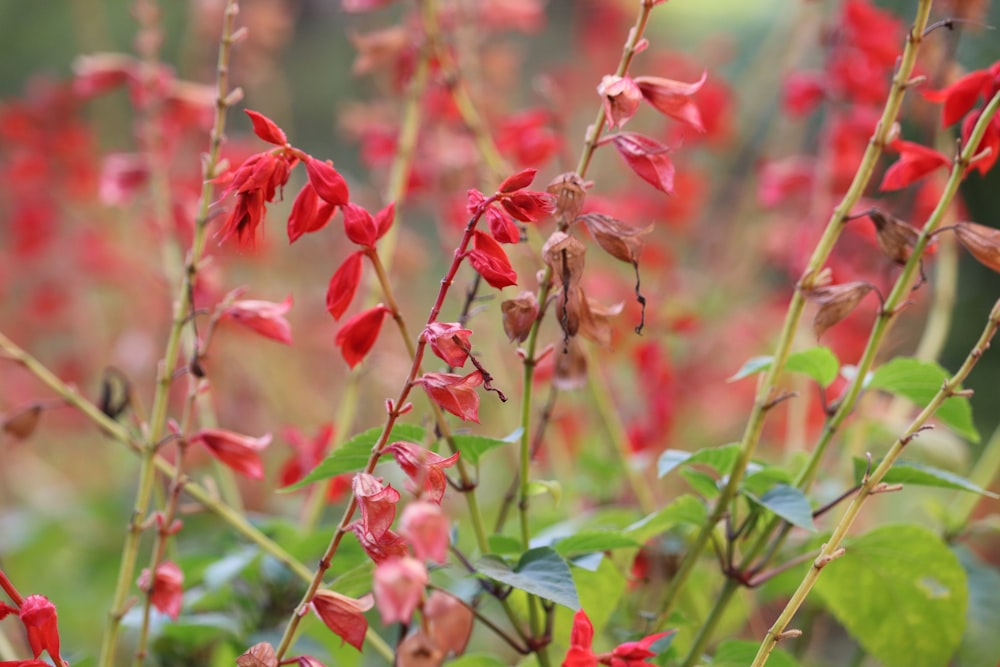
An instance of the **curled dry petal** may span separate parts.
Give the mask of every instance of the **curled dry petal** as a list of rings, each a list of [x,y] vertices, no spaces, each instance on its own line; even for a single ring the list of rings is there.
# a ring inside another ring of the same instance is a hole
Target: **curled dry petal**
[[[819,305],[813,324],[815,334],[818,340],[825,331],[839,322],[849,315],[863,298],[874,288],[870,283],[859,281],[819,287],[804,292],[805,298]]]
[[[367,594],[358,599],[351,598],[329,590],[318,590],[309,604],[323,623],[344,641],[361,651],[368,624],[363,612],[370,610],[374,604],[374,599],[371,594]]]
[[[919,237],[920,233],[916,228],[901,220],[873,208],[868,215],[875,225],[878,243],[883,253],[889,258],[898,264],[905,264],[909,259],[911,252]]]
[[[320,198],[335,206],[343,206],[349,203],[349,191],[346,181],[334,168],[332,163],[311,158],[306,160],[305,164],[309,180],[312,184]]]
[[[0,417],[0,429],[15,438],[21,440],[28,438],[34,432],[40,420],[40,416],[42,412],[42,407],[37,404],[33,404],[19,410],[7,416]]]
[[[668,155],[670,148],[646,136],[630,132],[618,132],[612,140],[616,148],[631,169],[644,180],[663,192],[667,194],[673,194],[675,169]]]
[[[466,361],[471,347],[470,338],[472,331],[464,328],[459,323],[450,323],[434,322],[426,326],[422,336],[430,345],[434,353],[451,367],[462,367]]]
[[[176,621],[179,616],[182,604],[183,590],[183,573],[179,567],[171,561],[164,561],[155,569],[155,574],[151,579],[148,568],[143,570],[138,580],[138,586],[149,593],[151,604],[158,610]]]
[[[993,271],[1000,272],[1000,230],[971,222],[959,222],[954,227],[955,236],[962,245],[980,262]]]
[[[277,667],[278,663],[275,650],[271,644],[267,642],[261,642],[254,645],[236,659],[236,663],[238,667]]]
[[[529,168],[516,173],[504,180],[498,188],[498,192],[503,193],[510,193],[528,187],[532,182],[537,172],[537,169]]]
[[[245,108],[245,113],[249,116],[253,124],[254,132],[258,137],[265,141],[276,145],[283,146],[287,144],[287,137],[284,131],[279,128],[274,122],[262,114]]]
[[[365,251],[356,251],[347,257],[332,277],[329,283],[326,298],[326,306],[328,311],[335,320],[339,320],[352,301],[360,282],[362,271],[362,259]]]
[[[253,479],[263,479],[263,464],[259,454],[271,441],[271,435],[267,434],[259,438],[252,437],[220,429],[205,428],[199,431],[190,437],[191,444],[200,444],[206,447],[211,455],[228,467],[237,472]]]
[[[652,224],[642,228],[633,228],[610,216],[598,213],[589,213],[580,217],[603,250],[615,258],[625,263],[636,264],[643,245],[642,237],[650,233],[654,229]]]
[[[360,363],[371,349],[376,341],[385,317],[390,311],[385,305],[381,304],[357,314],[345,321],[335,336],[335,344],[341,348],[342,355],[351,369]]]
[[[479,422],[478,417],[479,398],[475,388],[483,383],[483,376],[478,370],[465,376],[448,373],[427,373],[413,382],[423,386],[429,397],[443,409],[467,421]]]
[[[565,287],[570,288],[578,286],[583,274],[585,259],[586,246],[579,240],[561,231],[556,231],[547,240],[542,249],[544,261],[551,267],[553,274]]]
[[[524,291],[514,299],[506,300],[501,304],[502,316],[504,330],[509,340],[523,342],[528,338],[532,327],[538,316],[539,306],[536,296],[533,292]]]
[[[380,538],[390,527],[395,517],[396,506],[400,498],[400,493],[387,484],[383,485],[381,480],[368,473],[360,472],[353,477],[353,490],[362,514],[362,524],[366,532],[370,533],[375,539]]]
[[[380,613],[384,624],[399,622],[407,624],[411,621],[414,612],[423,600],[424,592],[429,580],[426,567],[423,562],[411,557],[407,557],[389,559],[377,564],[373,576],[373,588],[376,605]]]
[[[651,105],[667,116],[687,125],[699,132],[704,133],[705,129],[697,105],[689,98],[703,86],[707,78],[707,70],[697,82],[687,83],[659,77],[640,76],[635,78],[635,83],[644,99]]]
[[[475,618],[473,611],[453,596],[440,591],[435,590],[430,595],[425,603],[422,612],[428,621],[430,635],[435,645],[446,654],[451,654],[458,656],[463,654],[470,638]]]
[[[223,313],[225,317],[267,338],[290,345],[292,341],[291,327],[284,315],[290,310],[293,298],[289,295],[283,302],[279,303],[260,300],[238,300],[231,304]]]
[[[446,458],[413,443],[402,441],[397,441],[385,448],[386,452],[392,453],[397,462],[410,479],[411,483],[411,489],[419,495],[424,494],[433,502],[440,503],[445,492],[447,481],[443,469],[454,465],[459,456],[457,452],[451,456]]]
[[[562,220],[571,221],[578,217],[583,208],[587,190],[592,184],[585,181],[575,172],[565,172],[552,180],[547,187],[547,192],[553,195],[556,215]]]
[[[516,285],[517,276],[506,254],[500,244],[489,235],[477,230],[474,234],[474,249],[468,252],[467,256],[471,265],[492,287],[499,289],[511,285]]]
[[[643,97],[642,93],[634,80],[627,76],[605,75],[596,89],[602,98],[608,129],[621,128],[636,112]]]
[[[581,389],[587,384],[587,363],[585,354],[576,338],[569,338],[564,348],[555,352],[555,371],[553,379],[553,383],[556,388],[565,391]]]
[[[307,181],[294,200],[287,224],[287,232],[289,243],[293,243],[304,234],[318,231],[326,226],[336,211],[336,206],[329,203],[319,197],[312,183]]]

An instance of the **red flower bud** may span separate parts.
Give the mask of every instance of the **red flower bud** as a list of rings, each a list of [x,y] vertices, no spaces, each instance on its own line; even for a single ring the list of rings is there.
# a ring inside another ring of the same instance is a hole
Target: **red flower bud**
[[[474,243],[475,249],[469,252],[467,256],[474,269],[492,286],[498,289],[516,284],[517,276],[500,244],[490,236],[477,230],[474,234]]]
[[[338,331],[335,337],[335,344],[341,348],[342,356],[352,369],[362,361],[374,344],[378,336],[385,315],[391,311],[385,306],[380,304],[372,308],[349,318]]]
[[[320,198],[335,206],[343,206],[349,202],[349,192],[347,184],[343,177],[335,170],[331,163],[311,158],[305,162],[308,177]]]
[[[286,134],[271,120],[265,116],[257,112],[245,108],[245,113],[250,117],[253,124],[255,134],[264,141],[281,146],[288,144]]]
[[[332,277],[329,283],[326,299],[327,310],[333,316],[335,320],[339,320],[350,304],[360,282],[362,271],[362,261],[363,251],[356,251],[347,257]]]
[[[287,225],[287,235],[291,244],[304,234],[320,230],[329,222],[336,210],[335,206],[320,198],[311,182],[307,182],[300,191],[294,201]]]

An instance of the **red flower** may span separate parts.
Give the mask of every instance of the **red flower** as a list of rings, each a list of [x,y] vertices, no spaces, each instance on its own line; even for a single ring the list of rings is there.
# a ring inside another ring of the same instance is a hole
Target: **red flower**
[[[684,124],[701,133],[706,131],[698,108],[690,98],[701,89],[707,79],[707,70],[697,82],[687,83],[659,77],[640,76],[635,78],[635,83],[643,98],[651,105],[665,115]]]
[[[801,116],[812,112],[827,94],[827,87],[821,72],[790,72],[784,81],[783,96],[783,107],[790,116]]]
[[[525,222],[536,222],[544,219],[550,215],[554,208],[554,201],[552,196],[546,193],[521,190],[505,196],[500,199],[500,203],[507,212],[516,219]]]
[[[256,230],[266,214],[266,202],[272,202],[279,189],[286,184],[295,158],[270,152],[263,152],[251,156],[231,175],[228,186],[223,196],[235,192],[237,196],[237,202],[219,233],[221,243],[235,233],[241,246],[253,248],[255,242]]]
[[[143,570],[138,580],[138,586],[143,590],[148,591],[152,605],[161,612],[169,616],[176,621],[181,610],[183,590],[183,573],[177,565],[170,561],[165,561],[156,567],[155,576],[151,578],[148,567]]]
[[[28,595],[21,605],[19,612],[20,619],[26,631],[28,640],[33,653],[33,657],[37,660],[43,651],[47,651],[57,666],[61,665],[59,633],[57,623],[57,613],[55,607],[44,595]]]
[[[343,206],[349,203],[349,190],[346,182],[342,176],[336,171],[331,163],[311,158],[306,160],[305,164],[309,180],[319,197],[330,204],[336,206]]]
[[[325,227],[336,211],[336,206],[320,198],[311,182],[307,182],[300,191],[294,201],[287,225],[287,235],[291,244],[304,234],[317,231]]]
[[[949,165],[951,161],[944,155],[933,149],[911,142],[897,139],[890,143],[890,147],[900,153],[900,159],[887,169],[880,186],[881,191],[901,189],[922,178],[937,169]]]
[[[498,188],[498,192],[503,193],[510,193],[528,187],[532,182],[538,170],[533,168],[528,168],[510,176],[504,180]]]
[[[596,90],[602,97],[608,129],[621,128],[636,113],[643,96],[635,81],[628,76],[605,75]]]
[[[383,486],[381,480],[368,473],[361,472],[354,476],[352,484],[353,490],[362,514],[362,524],[366,532],[370,533],[375,539],[380,538],[390,527],[395,517],[396,505],[400,498],[400,493],[387,484]]]
[[[497,241],[487,234],[477,230],[474,234],[474,249],[468,252],[467,256],[471,265],[492,287],[499,289],[511,285],[516,285],[517,276],[506,254]]]
[[[426,326],[422,336],[430,345],[434,353],[451,367],[459,367],[463,366],[467,358],[471,346],[469,341],[472,331],[461,327],[459,323],[450,323],[434,322]]]
[[[341,348],[342,356],[352,369],[362,361],[376,341],[384,318],[391,311],[385,306],[381,304],[353,316],[346,321],[337,332],[334,343]]]
[[[388,559],[407,556],[409,553],[406,541],[403,537],[391,530],[386,530],[384,534],[377,538],[365,529],[361,522],[356,521],[350,525],[350,529],[354,532],[362,547],[373,562],[380,563]]]
[[[616,148],[631,169],[638,175],[653,186],[667,194],[673,194],[673,187],[675,170],[673,164],[668,155],[669,148],[650,138],[639,134],[628,132],[621,132],[614,135],[612,140]]]
[[[942,111],[942,127],[947,127],[961,120],[976,104],[980,96],[990,96],[995,86],[996,77],[1000,75],[1000,63],[996,63],[988,69],[974,71],[966,75],[944,89],[937,91],[923,91],[924,97],[933,102],[944,103]]]
[[[213,456],[225,465],[237,472],[253,479],[263,479],[263,464],[258,452],[265,448],[271,441],[271,435],[267,434],[259,438],[255,438],[220,429],[205,428],[195,433],[190,439],[190,443],[204,445]]]
[[[329,283],[326,298],[327,311],[338,321],[352,301],[360,282],[362,271],[362,258],[365,251],[356,251],[347,257],[332,277]]]
[[[985,175],[993,166],[1000,155],[1000,116],[994,116],[987,126],[982,139],[976,149],[978,155],[989,148],[989,153],[973,163],[972,168],[976,169],[981,175]],[[968,142],[972,132],[982,113],[981,110],[967,116],[963,122],[961,134],[964,142]]]
[[[457,452],[451,456],[446,458],[410,442],[400,441],[393,443],[385,448],[385,452],[391,452],[400,466],[410,479],[412,490],[419,495],[426,493],[428,498],[434,502],[441,503],[447,484],[447,480],[443,469],[454,465],[459,456]]]
[[[571,634],[571,645],[562,664],[563,667],[595,667],[599,664],[608,665],[612,667],[641,667],[652,664],[645,660],[656,655],[649,647],[662,638],[669,635],[674,631],[667,631],[650,635],[638,641],[625,642],[609,653],[595,654],[592,649],[593,627],[584,610],[576,611]]]
[[[442,408],[464,420],[478,423],[478,416],[479,398],[475,388],[483,383],[483,376],[478,370],[465,376],[447,373],[426,373],[420,378],[414,381],[414,384],[421,384],[430,397],[434,401]]]
[[[358,599],[351,598],[329,590],[318,590],[309,604],[322,622],[344,641],[361,651],[368,624],[363,612],[370,610],[375,602],[370,593]]]
[[[394,622],[409,623],[414,612],[423,600],[423,595],[429,579],[426,567],[422,562],[408,556],[401,558],[395,558],[383,561],[376,566],[373,576],[373,588],[376,604],[381,614],[383,623],[387,625]]]
[[[520,241],[520,229],[508,215],[496,207],[490,206],[485,213],[490,232],[497,241],[501,243],[516,243]]]
[[[400,525],[400,533],[410,544],[416,557],[422,560],[431,560],[441,564],[446,563],[450,538],[450,522],[439,503],[418,500],[407,505],[402,513]]]
[[[348,203],[343,207],[345,230],[347,237],[354,243],[367,247],[373,247],[376,241],[380,239],[389,229],[394,219],[394,202],[388,205],[373,217],[368,211],[361,207],[352,203]]]
[[[245,113],[250,117],[253,124],[255,134],[264,141],[280,146],[284,146],[288,143],[286,134],[271,120],[262,114],[245,108]]]
[[[298,429],[290,427],[283,430],[284,439],[293,447],[295,453],[283,465],[279,474],[279,484],[284,487],[296,483],[322,461],[331,443],[334,431],[332,424],[327,423],[321,426],[315,437],[311,439],[306,438]],[[339,475],[330,480],[327,484],[327,502],[335,502],[342,497],[351,484],[349,475]]]
[[[288,296],[283,302],[277,303],[260,300],[237,300],[224,311],[224,316],[243,326],[248,328],[265,337],[290,345],[292,342],[291,327],[284,315],[288,312],[292,304],[292,297]]]
[[[504,155],[512,155],[515,162],[520,165],[542,165],[558,152],[561,145],[559,135],[551,127],[552,121],[550,113],[542,108],[522,112],[503,121],[497,133],[497,146]]]

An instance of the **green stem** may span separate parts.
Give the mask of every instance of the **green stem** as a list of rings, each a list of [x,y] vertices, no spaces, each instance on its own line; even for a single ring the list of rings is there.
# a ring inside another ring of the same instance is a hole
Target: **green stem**
[[[897,116],[915,64],[917,54],[929,16],[931,0],[920,0],[914,25],[908,34],[906,46],[895,75],[885,107],[850,187],[828,221],[823,234],[812,254],[792,297],[773,357],[773,361],[760,382],[754,403],[740,445],[740,453],[726,485],[720,493],[712,511],[691,545],[665,594],[660,615],[660,625],[667,618],[677,598],[677,593],[682,589],[708,542],[711,532],[729,510],[729,505],[734,498],[761,436],[767,412],[772,407],[777,379],[783,371],[805,306],[804,288],[810,287],[824,265],[843,229],[845,221],[867,186]]]
[[[768,632],[760,647],[751,667],[763,667],[778,642],[786,636],[787,627],[817,581],[823,568],[845,552],[841,545],[864,505],[873,494],[894,490],[882,484],[882,479],[902,453],[909,441],[919,433],[945,400],[952,397],[987,349],[1000,324],[1000,300],[991,311],[988,322],[975,346],[959,369],[942,387],[901,436],[896,440],[883,459],[864,481],[858,493],[854,495],[840,520],[800,584]]]

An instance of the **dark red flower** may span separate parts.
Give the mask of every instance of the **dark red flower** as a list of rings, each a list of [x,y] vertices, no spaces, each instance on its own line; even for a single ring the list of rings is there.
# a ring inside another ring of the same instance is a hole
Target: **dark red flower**
[[[621,132],[614,135],[612,140],[617,150],[632,170],[644,180],[668,195],[673,193],[674,176],[675,170],[672,162],[669,157],[669,148],[646,136],[630,132]]]
[[[487,234],[477,230],[474,234],[474,249],[468,252],[467,256],[471,265],[492,287],[499,289],[517,283],[517,276],[506,254],[497,241]]]
[[[143,570],[138,580],[138,586],[149,593],[151,604],[158,610],[176,621],[179,616],[182,604],[183,588],[183,572],[174,562],[166,561],[157,566],[154,577],[150,577],[149,568]]]
[[[320,198],[311,182],[307,181],[294,200],[287,224],[287,235],[291,244],[304,234],[317,231],[325,227],[336,211],[336,206]]]
[[[463,377],[457,374],[445,373],[427,373],[413,382],[422,385],[432,400],[436,402],[440,407],[464,420],[478,423],[478,416],[479,398],[475,388],[483,383],[483,376],[478,370]]]
[[[265,337],[290,345],[292,341],[291,327],[284,315],[288,312],[292,304],[292,297],[288,296],[283,302],[279,303],[260,300],[239,300],[232,303],[223,313],[225,317]]]
[[[356,244],[371,248],[390,228],[394,218],[394,206],[392,202],[373,217],[369,212],[362,207],[352,203],[348,203],[343,208],[345,231],[348,238]]]
[[[505,213],[495,206],[491,206],[486,210],[485,214],[490,232],[497,241],[501,243],[516,243],[520,241],[520,230],[513,220]]]
[[[57,622],[57,612],[55,607],[45,596],[36,594],[27,596],[20,607],[19,613],[20,619],[26,631],[29,644],[33,653],[33,657],[37,660],[43,651],[47,651],[56,665],[62,665],[60,654],[60,640]]]
[[[385,306],[381,304],[357,314],[345,321],[335,336],[335,344],[341,348],[342,356],[352,369],[364,359],[376,341],[385,316],[391,311]]]
[[[310,602],[310,606],[323,623],[344,641],[361,651],[368,625],[363,612],[370,610],[374,604],[374,599],[371,594],[367,594],[358,599],[351,598],[329,590],[318,590]]]
[[[1000,116],[994,116],[988,125],[979,144],[976,148],[975,154],[981,154],[988,149],[987,154],[973,163],[972,168],[977,170],[981,175],[985,175],[993,166],[1000,157]],[[982,113],[981,110],[966,116],[962,124],[961,133],[964,142],[969,142],[972,132]]]
[[[327,311],[333,316],[335,320],[339,320],[350,304],[355,294],[362,275],[362,259],[365,251],[356,251],[347,257],[332,277],[329,283],[326,298]]]
[[[271,435],[267,434],[259,438],[255,438],[221,429],[203,428],[189,438],[190,444],[200,444],[206,447],[212,455],[226,466],[239,473],[254,479],[263,479],[263,464],[259,454],[271,441]]]
[[[320,198],[335,206],[343,206],[349,203],[349,190],[346,182],[342,176],[336,171],[331,163],[311,158],[306,160],[305,164],[309,180]]]
[[[253,248],[256,238],[256,230],[263,220],[266,213],[266,203],[273,202],[278,190],[286,184],[295,158],[269,152],[254,154],[238,167],[233,174],[225,176],[222,180],[229,180],[224,196],[230,193],[235,193],[237,197],[236,205],[231,212],[219,233],[221,243],[235,233],[241,246]]]
[[[457,461],[459,456],[457,452],[451,456],[446,458],[413,443],[402,441],[392,443],[386,448],[386,452],[392,453],[397,462],[410,479],[409,489],[419,495],[424,495],[435,503],[441,503],[447,486],[447,479],[443,469],[454,465]]]
[[[913,142],[896,139],[890,143],[890,147],[900,153],[900,159],[887,169],[880,185],[880,191],[901,189],[913,183],[939,168],[948,166],[951,162],[949,158],[935,150]]]
[[[459,323],[450,323],[434,322],[426,326],[422,336],[430,345],[434,353],[451,367],[462,367],[467,359],[470,346],[469,339],[473,331],[463,328]]]

